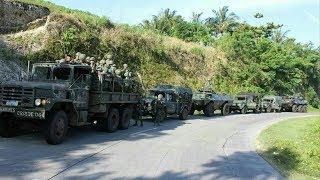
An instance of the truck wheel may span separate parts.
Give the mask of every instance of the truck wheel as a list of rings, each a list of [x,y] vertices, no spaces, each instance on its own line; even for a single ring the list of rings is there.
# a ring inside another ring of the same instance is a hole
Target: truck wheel
[[[132,112],[131,108],[125,108],[120,114],[120,116],[119,129],[124,130],[129,128],[131,117],[132,119]]]
[[[205,116],[210,117],[214,116],[214,104],[212,103],[210,103],[206,105],[203,111]]]
[[[66,113],[63,111],[59,111],[57,112],[51,113],[48,119],[45,123],[44,131],[45,137],[46,140],[48,144],[56,145],[62,143],[66,136],[68,131],[68,119]]]
[[[224,116],[229,114],[230,112],[230,110],[229,105],[225,104],[224,104],[221,110],[221,115]]]
[[[303,106],[302,108],[303,110],[302,111],[303,113],[307,113],[307,106]]]
[[[9,138],[13,137],[17,135],[19,130],[19,126],[17,126],[17,124],[12,116],[8,115],[10,114],[2,113],[4,114],[0,114],[0,136],[4,137],[5,138]]]
[[[117,129],[119,125],[119,113],[118,109],[114,108],[111,108],[109,112],[108,116],[106,120],[107,120],[105,124],[106,125],[105,130],[110,133],[115,132]]]
[[[188,108],[186,106],[179,115],[179,119],[182,120],[186,120],[189,114]]]
[[[194,115],[195,109],[192,108],[189,113],[189,115]]]
[[[292,108],[292,112],[297,112],[297,105],[293,105]]]
[[[247,112],[247,107],[243,107],[240,112],[242,113],[240,114],[246,114]]]

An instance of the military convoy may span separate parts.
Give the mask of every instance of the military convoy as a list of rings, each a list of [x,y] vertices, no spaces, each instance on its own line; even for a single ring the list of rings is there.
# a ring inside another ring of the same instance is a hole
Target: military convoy
[[[264,96],[261,101],[260,94],[242,93],[232,98],[226,95],[216,93],[211,90],[201,90],[193,94],[191,88],[168,85],[159,85],[149,90],[149,94],[145,98],[141,96],[140,84],[135,79],[125,63],[122,69],[117,69],[112,60],[112,55],[107,54],[103,59],[97,62],[93,58],[77,52],[75,59],[67,58],[51,63],[37,63],[33,65],[32,70],[24,80],[12,82],[0,82],[0,135],[5,138],[14,136],[25,128],[31,125],[36,127],[42,131],[48,144],[60,144],[64,140],[69,128],[73,127],[91,125],[99,130],[107,132],[114,132],[118,129],[129,129],[130,120],[135,113],[141,116],[150,116],[159,121],[163,121],[169,116],[176,115],[183,121],[196,110],[203,111],[204,115],[209,117],[214,115],[215,110],[220,110],[222,115],[226,115],[232,112],[238,112],[245,114],[251,110],[255,113],[277,111],[307,112],[307,102],[300,96],[287,97],[273,96]]]
[[[193,99],[192,97],[193,102],[190,114],[193,115],[195,110],[199,111],[203,111],[204,115],[208,117],[214,116],[213,115],[216,110],[220,110],[222,116],[226,115],[230,113],[230,105],[231,107],[233,101],[232,98],[226,95],[216,93],[211,90],[201,90],[193,94]]]

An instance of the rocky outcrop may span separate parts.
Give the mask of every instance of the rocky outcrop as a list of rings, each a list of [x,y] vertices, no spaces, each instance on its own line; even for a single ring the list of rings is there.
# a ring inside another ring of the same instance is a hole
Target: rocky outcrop
[[[29,4],[18,2],[6,0],[0,0],[0,34],[10,33],[28,29],[29,28],[27,27],[40,25],[41,23],[45,23],[45,19],[50,13],[49,9],[47,8]]]

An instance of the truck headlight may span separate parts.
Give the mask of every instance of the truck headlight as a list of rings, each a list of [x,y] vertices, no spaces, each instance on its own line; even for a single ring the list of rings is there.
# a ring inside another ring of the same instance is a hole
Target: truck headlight
[[[36,106],[40,106],[42,102],[41,99],[37,99],[36,98],[35,103]]]
[[[43,106],[44,106],[50,103],[51,102],[47,99],[42,99],[41,104]]]

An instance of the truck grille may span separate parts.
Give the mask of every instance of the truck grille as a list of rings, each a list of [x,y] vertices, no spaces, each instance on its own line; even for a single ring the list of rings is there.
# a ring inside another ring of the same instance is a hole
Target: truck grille
[[[33,106],[33,102],[34,92],[32,88],[14,87],[13,86],[11,87],[7,86],[9,87],[0,87],[0,105],[5,105],[10,101],[14,101],[18,103],[18,106],[31,107]]]

